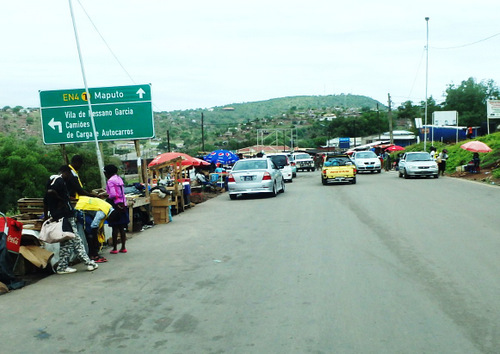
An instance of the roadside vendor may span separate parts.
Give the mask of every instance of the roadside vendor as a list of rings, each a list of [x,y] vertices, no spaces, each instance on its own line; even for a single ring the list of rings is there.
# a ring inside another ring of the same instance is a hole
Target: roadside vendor
[[[106,219],[111,222],[115,221],[120,218],[120,214],[107,202],[99,198],[80,196],[75,208],[79,212],[78,221],[83,225],[89,248],[89,257],[97,263],[102,263],[107,261],[106,258],[99,256],[100,243],[98,237],[98,232],[103,226]]]
[[[85,191],[83,188],[83,185],[81,181],[78,173],[83,164],[83,157],[80,155],[74,155],[71,160],[71,164],[68,165],[71,170],[72,176],[66,183],[70,197],[75,199],[79,199],[79,196],[97,197],[97,195],[93,193]]]

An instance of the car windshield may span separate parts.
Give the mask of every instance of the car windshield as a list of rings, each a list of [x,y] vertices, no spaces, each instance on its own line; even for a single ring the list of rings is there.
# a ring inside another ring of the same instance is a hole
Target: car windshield
[[[307,154],[299,154],[294,156],[296,157],[294,158],[299,159],[308,159],[311,157]]]
[[[367,151],[365,152],[360,152],[356,153],[355,158],[377,158],[376,154],[372,151]]]
[[[257,160],[257,161],[250,159],[246,160],[241,160],[236,163],[232,170],[233,171],[250,170],[267,169],[267,162],[262,160]]]
[[[432,160],[429,153],[425,152],[421,152],[421,153],[408,154],[406,157],[406,161],[430,161]]]
[[[287,160],[286,156],[280,155],[276,155],[272,156],[267,156],[279,167],[286,166],[287,164]]]

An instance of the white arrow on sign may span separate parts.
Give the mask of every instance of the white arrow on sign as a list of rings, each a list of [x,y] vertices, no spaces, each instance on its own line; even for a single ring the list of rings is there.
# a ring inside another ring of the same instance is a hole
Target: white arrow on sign
[[[147,93],[141,88],[135,93],[138,94],[140,99],[142,99],[144,94]]]
[[[59,133],[62,133],[62,122],[58,121],[56,122],[53,117],[48,124],[51,128],[55,130],[57,128],[55,128],[57,125]]]

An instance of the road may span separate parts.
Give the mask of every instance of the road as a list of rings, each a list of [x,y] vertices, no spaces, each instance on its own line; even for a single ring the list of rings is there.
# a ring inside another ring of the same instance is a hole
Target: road
[[[500,349],[500,259],[499,206],[500,188],[446,177],[437,179],[400,179],[395,172],[359,176],[357,185],[322,185],[318,171],[301,173],[277,198],[249,198],[233,201],[223,194],[174,217],[173,223],[153,227],[135,235],[127,244],[130,253],[108,256],[109,261],[92,274],[80,268],[76,274],[50,276],[34,284],[0,297],[2,351],[21,353],[119,353],[498,353]]]

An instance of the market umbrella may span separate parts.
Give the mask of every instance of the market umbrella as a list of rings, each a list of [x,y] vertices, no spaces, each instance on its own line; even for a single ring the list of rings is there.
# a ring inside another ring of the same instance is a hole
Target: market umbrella
[[[472,141],[465,143],[460,146],[462,149],[473,152],[479,152],[484,153],[491,152],[492,150],[489,146],[482,142],[478,141]]]
[[[393,145],[385,149],[387,151],[392,152],[405,150],[405,148],[397,145]]]
[[[210,153],[204,157],[204,160],[210,163],[232,164],[233,163],[239,160],[238,156],[232,152],[227,150],[215,150]]]
[[[188,166],[202,166],[200,165],[207,166],[211,164],[201,159],[196,158],[184,153],[174,152],[167,152],[169,153],[164,153],[157,156],[148,164],[148,167],[159,165],[176,158],[181,156],[182,160],[181,165]]]

